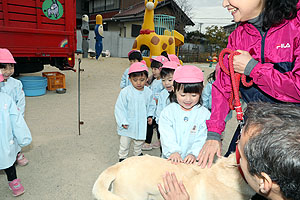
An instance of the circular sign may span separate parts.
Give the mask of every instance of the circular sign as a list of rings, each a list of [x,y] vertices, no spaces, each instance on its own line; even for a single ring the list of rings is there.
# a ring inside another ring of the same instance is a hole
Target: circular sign
[[[57,20],[61,18],[63,14],[63,7],[61,3],[57,0],[46,0],[43,2],[42,9],[46,17],[52,20]]]

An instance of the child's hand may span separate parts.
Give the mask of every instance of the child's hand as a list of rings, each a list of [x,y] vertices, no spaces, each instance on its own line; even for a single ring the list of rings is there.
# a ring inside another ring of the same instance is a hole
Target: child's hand
[[[249,52],[241,50],[237,50],[237,51],[242,54],[234,56],[233,61],[234,71],[239,73],[244,74],[245,69],[248,63],[252,58],[252,57]]]
[[[183,162],[187,164],[193,164],[196,160],[195,156],[191,154],[190,154],[186,156]]]
[[[147,121],[148,125],[152,125],[153,121],[152,117],[148,117],[150,118],[147,118]]]
[[[172,164],[177,164],[183,162],[183,161],[179,153],[175,152],[176,153],[171,154],[169,158],[168,159],[169,161],[170,159]]]
[[[123,125],[121,126],[125,129],[128,129],[128,125]]]

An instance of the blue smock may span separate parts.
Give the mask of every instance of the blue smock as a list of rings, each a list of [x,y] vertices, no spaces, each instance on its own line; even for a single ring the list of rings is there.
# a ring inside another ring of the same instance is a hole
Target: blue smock
[[[183,160],[187,155],[191,154],[197,157],[202,147],[206,141],[207,135],[207,129],[206,122],[210,117],[210,113],[208,109],[203,106],[199,105],[194,106],[191,111],[184,111],[178,103],[171,103],[162,111],[159,120],[159,128],[162,150],[163,157],[168,158],[170,157],[170,155],[176,152],[180,154]]]
[[[0,169],[6,169],[12,166],[16,159],[17,153],[22,149],[20,148],[30,144],[32,140],[31,134],[29,129],[22,115],[18,110],[15,103],[12,98],[8,95],[4,93],[0,92]]]
[[[159,117],[161,113],[161,112],[166,106],[170,104],[169,96],[169,92],[165,89],[163,89],[160,93],[158,99],[158,103],[156,109],[155,115],[155,119],[157,124],[159,123]]]
[[[160,79],[161,80],[154,79],[150,86],[149,86],[150,88],[153,92],[153,96],[155,99],[156,101],[159,97],[160,92],[164,89],[164,88],[162,84],[162,80]]]
[[[16,103],[17,107],[24,117],[25,107],[25,94],[23,90],[23,86],[20,80],[18,80],[12,77],[9,77],[6,82],[1,82],[0,85],[0,92],[5,93],[12,97],[13,101]]]
[[[212,94],[211,96],[212,88],[212,83],[209,83],[209,81],[203,90],[202,95],[203,106],[210,110],[211,110],[212,102]],[[232,111],[230,111],[226,117],[225,120],[225,122],[229,121],[232,117]]]
[[[129,68],[127,68],[124,72],[122,76],[120,84],[120,88],[122,89],[128,86],[129,85],[131,85],[131,81],[130,83],[128,72],[129,72]]]
[[[118,134],[122,136],[126,136],[138,140],[145,140],[146,138],[147,122],[147,118],[154,115],[155,107],[155,102],[152,95],[152,91],[147,87],[145,86],[143,91],[136,90],[131,84],[120,91],[119,96],[115,105],[115,116],[118,128],[117,129]],[[128,125],[128,129],[123,128],[122,125]]]

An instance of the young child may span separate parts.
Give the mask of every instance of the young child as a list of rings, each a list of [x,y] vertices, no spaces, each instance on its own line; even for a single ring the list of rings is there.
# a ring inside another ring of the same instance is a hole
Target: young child
[[[0,92],[0,145],[0,170],[3,169],[7,176],[9,187],[11,189],[14,196],[18,196],[24,193],[24,188],[17,177],[15,163],[18,152],[20,152],[21,148],[30,144],[32,139],[30,131],[26,124],[21,112],[18,109],[13,99],[8,95],[4,93]],[[0,69],[0,81],[3,81],[2,69]]]
[[[211,93],[212,89],[212,85],[213,83],[216,79],[218,73],[220,69],[219,64],[217,64],[216,69],[210,74],[209,75],[207,79],[207,83],[205,87],[204,88],[202,95],[203,106],[207,108],[210,112],[211,111],[212,97]],[[232,111],[230,111],[226,117],[225,120],[225,122],[229,121],[232,117]]]
[[[131,50],[130,52],[129,50],[128,56],[128,60],[129,58],[130,65],[136,62],[141,62],[143,59],[141,52],[138,50]],[[129,66],[124,72],[121,79],[120,88],[122,89],[131,84],[131,81],[130,83],[128,73],[129,69]]]
[[[189,164],[194,163],[207,137],[207,128],[205,123],[210,117],[210,112],[205,107],[201,105],[201,96],[203,88],[203,75],[202,70],[194,66],[185,65],[176,69],[173,76],[174,82],[174,91],[170,96],[171,103],[161,112],[159,119],[159,130],[161,134],[162,156],[175,163],[183,162]]]
[[[134,155],[137,156],[142,155],[142,146],[146,137],[147,123],[152,125],[152,118],[154,114],[155,108],[155,102],[152,95],[152,91],[147,87],[145,85],[147,80],[148,74],[148,69],[145,63],[137,62],[130,66],[128,74],[129,74],[129,79],[132,85],[130,85],[121,90],[115,106],[115,116],[118,127],[118,133],[121,137],[120,136],[120,141],[119,160],[120,162],[127,158],[128,156],[131,140],[133,140],[134,146]]]
[[[149,88],[152,90],[154,99],[157,105],[160,92],[164,89],[162,83],[162,81],[160,77],[160,69],[166,61],[167,63],[168,61],[168,59],[166,57],[162,56],[157,56],[152,58],[151,59],[151,65],[152,73],[152,77],[148,83],[149,84]],[[145,142],[142,147],[143,150],[152,150],[152,148],[160,148],[160,143],[158,142],[151,144],[152,140],[153,132],[153,128],[156,127],[157,133],[159,136],[159,133],[156,122],[154,120],[153,124],[147,126],[147,136]]]
[[[8,49],[0,48],[0,68],[2,72],[4,80],[4,81],[0,83],[0,92],[5,93],[12,97],[18,109],[21,113],[24,118],[25,106],[25,95],[23,89],[22,83],[18,80],[11,77],[13,75],[14,71],[14,64],[16,63],[12,55]],[[17,156],[17,164],[21,166],[24,166],[28,164],[28,159],[26,159],[23,153],[19,152]]]
[[[288,102],[300,104],[300,45],[299,41],[300,35],[300,2],[297,0],[283,0],[279,1],[269,0],[247,0],[243,1],[231,0],[223,0],[223,7],[227,9],[231,12],[235,22],[241,22],[237,28],[229,36],[227,48],[242,53],[233,57],[233,65],[235,72],[246,75],[248,79],[252,79],[254,83],[251,87],[240,86],[240,92],[244,101],[247,103],[260,101],[263,102],[284,103]],[[199,164],[204,168],[208,162],[208,168],[212,164],[215,154],[221,156],[221,134],[225,128],[225,124],[224,120],[230,109],[228,101],[230,97],[231,89],[230,77],[221,70],[216,80],[213,84],[212,91],[212,112],[210,120],[207,121],[208,133],[207,141],[199,155]],[[224,56],[224,63],[228,69],[228,56]],[[234,140],[232,144],[230,151],[234,150],[236,145]],[[236,139],[239,134],[236,130]]]

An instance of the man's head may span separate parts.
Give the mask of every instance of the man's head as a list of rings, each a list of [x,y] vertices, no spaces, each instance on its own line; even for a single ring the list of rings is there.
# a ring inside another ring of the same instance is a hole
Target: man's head
[[[254,190],[270,199],[280,198],[283,199],[291,199],[293,200],[300,199],[300,112],[300,108],[294,105],[280,104],[254,103],[249,103],[245,114],[247,117],[246,123],[242,133],[239,148],[241,155],[241,167],[245,175],[246,180]]]

